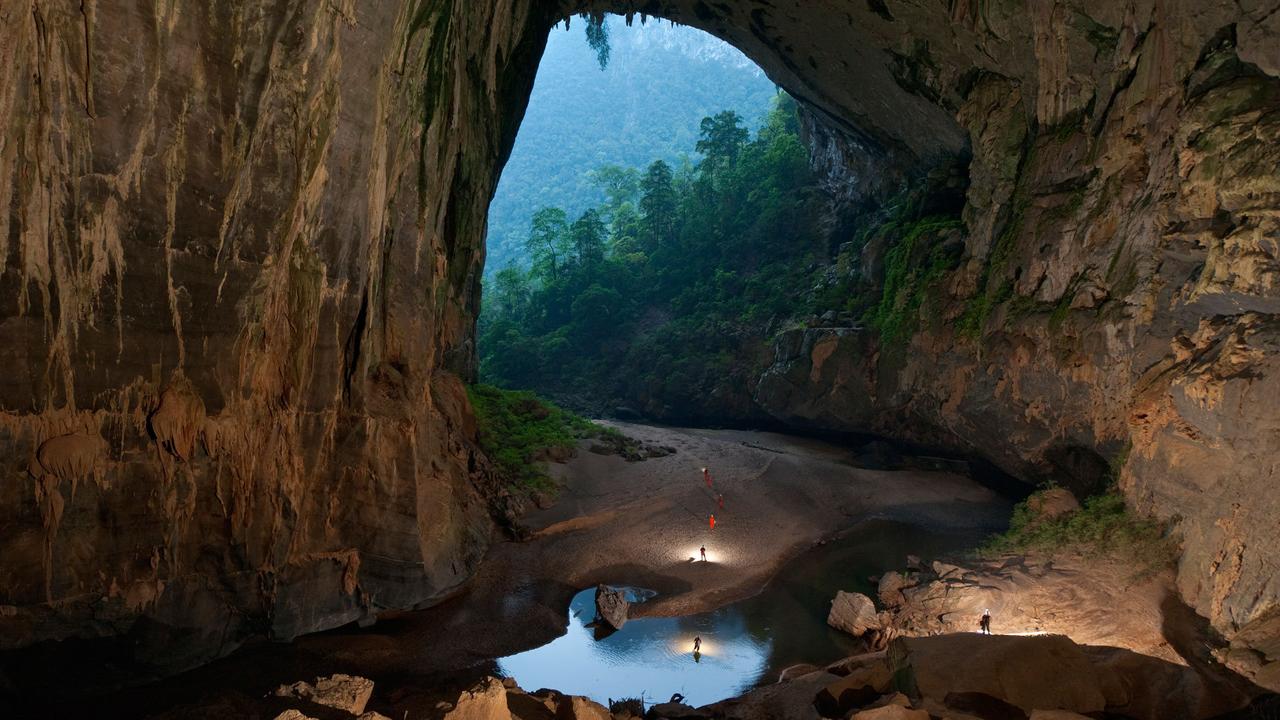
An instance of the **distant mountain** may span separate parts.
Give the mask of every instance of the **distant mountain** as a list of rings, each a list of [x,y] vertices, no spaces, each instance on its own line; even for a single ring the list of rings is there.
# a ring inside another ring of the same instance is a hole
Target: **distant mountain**
[[[487,274],[514,262],[526,265],[524,245],[533,213],[545,206],[562,206],[573,217],[604,199],[586,175],[604,164],[642,167],[658,157],[673,161],[696,144],[701,118],[728,109],[737,111],[754,131],[767,111],[777,89],[758,67],[733,47],[701,31],[654,20],[628,28],[620,18],[610,16],[611,61],[603,72],[585,39],[582,20],[575,20],[567,33],[562,26],[553,30],[539,71],[526,117],[490,208]]]

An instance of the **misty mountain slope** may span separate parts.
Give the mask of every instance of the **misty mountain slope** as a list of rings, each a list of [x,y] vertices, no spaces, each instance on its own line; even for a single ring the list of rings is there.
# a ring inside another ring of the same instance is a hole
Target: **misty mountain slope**
[[[562,206],[572,217],[603,200],[604,195],[593,186],[587,173],[603,165],[643,166],[660,157],[673,163],[697,141],[700,119],[726,109],[738,112],[752,130],[758,127],[777,89],[762,71],[736,49],[696,29],[654,21],[628,28],[620,18],[610,17],[611,61],[602,71],[584,37],[580,20],[552,31],[528,109],[510,159],[505,168],[489,212],[487,275],[514,261],[527,265],[523,245],[532,215],[543,206]]]

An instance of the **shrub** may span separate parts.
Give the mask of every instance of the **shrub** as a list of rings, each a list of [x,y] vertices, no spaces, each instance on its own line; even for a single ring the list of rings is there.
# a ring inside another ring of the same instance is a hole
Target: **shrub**
[[[474,385],[468,388],[468,394],[477,417],[481,447],[511,487],[526,490],[550,490],[553,485],[540,459],[550,450],[570,451],[580,439],[600,436],[610,431],[539,398],[532,392],[506,390],[487,385]]]
[[[1039,519],[1030,506],[1030,498],[1015,506],[1008,531],[990,539],[982,551],[985,555],[1037,551],[1049,553],[1072,552],[1106,555],[1132,561],[1141,570],[1153,570],[1168,564],[1174,559],[1175,548],[1162,523],[1135,516],[1128,508],[1121,493],[1114,486],[1106,492],[1087,499],[1080,510],[1054,519]]]

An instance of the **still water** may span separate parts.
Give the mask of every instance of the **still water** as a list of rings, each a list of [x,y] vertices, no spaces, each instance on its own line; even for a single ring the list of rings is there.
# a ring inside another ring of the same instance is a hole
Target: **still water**
[[[603,704],[611,699],[642,696],[649,702],[663,702],[676,692],[685,695],[687,703],[697,706],[736,696],[756,686],[776,680],[779,670],[800,662],[822,665],[859,651],[857,642],[825,624],[831,600],[839,589],[875,595],[868,577],[902,566],[908,553],[927,559],[977,546],[987,534],[981,531],[941,532],[890,521],[872,521],[790,563],[760,595],[711,612],[675,618],[639,618],[628,621],[622,630],[598,639],[594,627],[594,587],[578,593],[570,603],[568,633],[543,646],[498,660],[499,670],[526,689],[555,688],[568,694],[585,695]],[[693,654],[693,638],[702,638],[701,655]],[[643,600],[645,591],[632,590],[632,600]]]

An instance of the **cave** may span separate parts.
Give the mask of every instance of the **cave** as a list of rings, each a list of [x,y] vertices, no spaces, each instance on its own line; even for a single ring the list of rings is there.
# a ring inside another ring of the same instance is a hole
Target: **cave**
[[[479,449],[466,386],[477,374],[475,339],[488,205],[515,138],[551,27],[615,13],[635,22],[660,19],[699,28],[739,48],[800,103],[810,154],[837,214],[857,212],[957,161],[964,169],[963,252],[897,351],[871,333],[811,325],[778,334],[751,394],[755,408],[778,426],[809,432],[864,433],[980,458],[1025,483],[1115,481],[1130,511],[1169,525],[1178,543],[1176,594],[1229,643],[1223,661],[1256,683],[1278,690],[1275,614],[1280,588],[1275,562],[1280,356],[1280,8],[1273,2],[1136,3],[861,0],[505,0],[306,3],[278,0],[209,4],[19,1],[0,11],[0,46],[11,61],[0,89],[0,241],[4,379],[0,380],[0,445],[6,465],[0,503],[0,648],[12,664],[79,643],[107,642],[154,676],[201,666],[256,638],[280,641],[437,604],[464,589],[493,543],[525,512]]]

